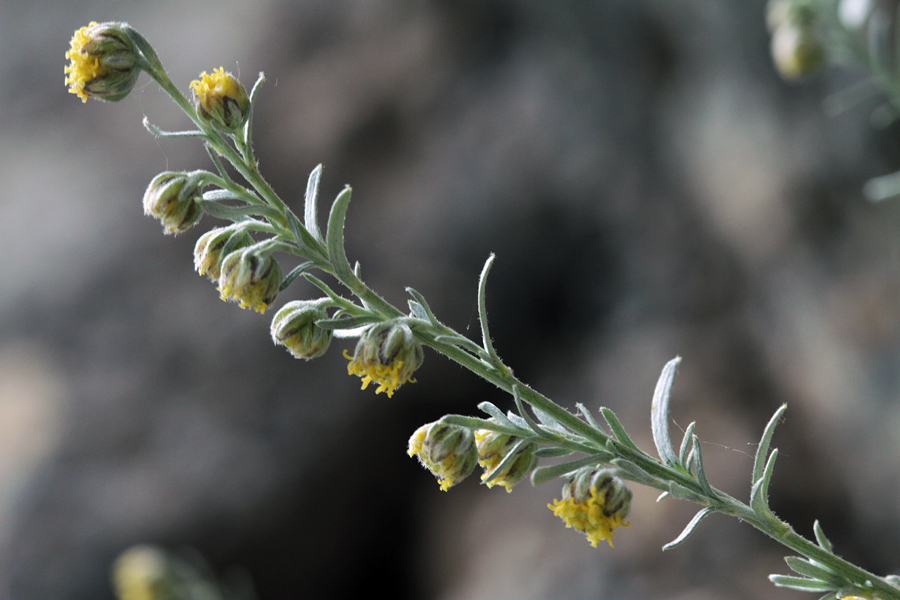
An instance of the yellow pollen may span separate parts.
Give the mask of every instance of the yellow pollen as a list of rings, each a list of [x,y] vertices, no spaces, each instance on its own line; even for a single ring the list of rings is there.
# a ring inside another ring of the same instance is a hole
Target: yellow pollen
[[[98,57],[92,56],[84,52],[84,46],[91,40],[86,31],[91,27],[96,26],[97,22],[92,21],[89,25],[81,28],[75,32],[70,42],[70,47],[65,56],[72,62],[63,69],[66,74],[65,83],[69,88],[69,92],[77,95],[85,104],[88,97],[84,90],[85,85],[102,74],[103,70],[101,69]]]
[[[590,490],[591,496],[581,503],[576,502],[574,498],[567,498],[563,500],[554,500],[554,504],[547,504],[555,515],[563,519],[567,527],[583,532],[592,546],[597,548],[597,543],[602,540],[607,540],[610,546],[613,547],[612,539],[616,528],[620,526],[627,527],[631,523],[623,523],[622,517],[617,514],[609,516],[605,515],[603,510],[605,501],[603,495],[598,493],[596,486],[592,486]]]

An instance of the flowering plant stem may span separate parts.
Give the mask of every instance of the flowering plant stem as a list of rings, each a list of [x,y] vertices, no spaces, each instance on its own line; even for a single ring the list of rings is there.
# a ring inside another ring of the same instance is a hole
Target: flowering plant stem
[[[333,202],[323,235],[319,227],[316,207],[321,165],[309,177],[302,221],[261,177],[251,141],[253,104],[264,78],[261,73],[248,98],[232,76],[219,70],[195,84],[214,105],[201,109],[196,98],[194,104],[173,84],[149,43],[128,25],[113,23],[96,27],[123,36],[120,46],[136,48],[135,64],[150,75],[197,126],[197,130],[168,133],[144,120],[145,128],[159,137],[196,137],[203,141],[218,174],[197,171],[184,174],[186,192],[159,186],[152,191],[154,199],[196,203],[205,213],[234,222],[220,245],[209,248],[198,242],[195,252],[198,268],[218,271],[220,291],[262,312],[273,298],[301,275],[327,295],[322,300],[299,302],[303,322],[292,331],[287,304],[274,319],[286,330],[272,338],[288,346],[286,340],[301,340],[296,355],[308,359],[325,351],[331,336],[360,338],[348,370],[363,377],[364,389],[373,379],[389,395],[410,378],[422,360],[421,347],[426,345],[513,396],[516,410],[505,414],[490,402],[478,406],[489,418],[449,415],[415,433],[409,448],[440,480],[445,490],[469,474],[477,460],[486,470],[483,480],[487,485],[501,484],[509,490],[527,474],[535,485],[559,477],[568,478],[562,500],[550,506],[568,525],[586,533],[591,543],[612,538],[612,532],[627,516],[631,493],[621,479],[652,487],[669,496],[697,503],[702,509],[668,548],[681,544],[708,514],[721,513],[739,518],[805,558],[787,557],[787,563],[797,576],[771,575],[775,585],[825,593],[824,598],[861,597],[900,600],[900,587],[836,556],[818,522],[814,527],[816,543],[799,535],[768,508],[768,490],[778,450],[769,450],[774,430],[786,407],[782,406],[766,426],[754,461],[749,505],[711,486],[704,471],[701,445],[690,424],[677,451],[669,438],[669,396],[679,358],[665,365],[653,396],[650,424],[659,459],[638,448],[611,410],[600,408],[606,428],[582,404],[575,415],[520,381],[501,360],[492,343],[486,311],[487,279],[495,257],[488,257],[478,283],[477,300],[482,338],[480,345],[439,322],[420,293],[409,287],[409,315],[390,304],[361,280],[359,265],[351,266],[344,250],[343,229],[351,191],[346,187]],[[84,28],[72,42],[73,65],[66,70],[81,97],[97,88],[78,62],[78,40],[90,38],[91,29]],[[306,261],[282,279],[277,266],[264,261],[274,252],[288,253]],[[308,271],[315,268],[332,276],[355,297],[356,301],[342,297]],[[277,290],[248,299],[256,284],[275,272]],[[193,225],[199,217],[170,224],[172,233]],[[248,183],[238,183],[228,174],[222,158]],[[562,462],[538,467],[541,458],[562,458]],[[160,202],[157,216],[165,222],[167,205]],[[271,237],[258,242],[248,237],[248,231]],[[217,188],[199,195],[197,185]],[[232,256],[250,259],[246,268]],[[313,330],[317,346],[309,346]],[[231,279],[235,270],[245,278]]]

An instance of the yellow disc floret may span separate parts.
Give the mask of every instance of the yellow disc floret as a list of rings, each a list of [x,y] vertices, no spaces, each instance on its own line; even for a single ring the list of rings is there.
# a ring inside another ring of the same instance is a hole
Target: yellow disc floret
[[[565,522],[567,527],[583,532],[592,546],[596,548],[598,541],[607,540],[611,548],[615,529],[621,526],[627,527],[629,523],[625,522],[629,512],[632,493],[623,480],[618,477],[613,469],[605,468],[585,467],[575,472],[564,486],[562,492],[562,500],[556,500],[547,506]]]
[[[65,55],[71,62],[65,68],[65,83],[69,88],[69,92],[75,94],[86,103],[88,96],[84,90],[85,84],[102,74],[99,58],[83,52],[84,47],[91,39],[87,32],[92,27],[96,26],[98,22],[92,22],[87,26],[82,27],[75,32],[70,42],[70,48]]]

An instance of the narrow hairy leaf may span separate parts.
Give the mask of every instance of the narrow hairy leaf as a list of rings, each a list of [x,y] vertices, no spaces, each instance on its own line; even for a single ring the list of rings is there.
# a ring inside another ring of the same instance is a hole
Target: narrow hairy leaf
[[[714,496],[713,490],[708,481],[704,470],[702,456],[702,450],[699,439],[695,434],[692,438],[693,451],[695,460],[694,463],[697,478],[705,494],[710,497]]]
[[[762,476],[775,428],[787,408],[787,404],[782,404],[769,421],[764,431],[755,455],[752,477],[752,483],[755,483]]]
[[[664,551],[671,549],[683,543],[694,531],[699,524],[705,517],[714,512],[713,508],[707,507],[699,511],[686,526],[679,536],[672,541],[662,547],[663,552]]]
[[[406,290],[423,309],[427,319],[432,323],[432,325],[438,326],[439,322],[434,315],[423,295],[418,292],[411,287],[407,287]]]
[[[517,426],[511,421],[507,417],[500,409],[493,404],[485,401],[480,403],[478,407],[481,411],[496,419],[502,425],[518,431],[524,429]]]
[[[291,270],[283,279],[279,287],[279,293],[282,292],[289,287],[298,276],[315,264],[311,261],[307,261]]]
[[[495,255],[491,254],[486,261],[479,279],[478,292],[478,309],[483,341],[483,347],[493,362],[498,365],[502,363],[494,348],[489,332],[487,315],[486,310],[486,290],[487,280]]]
[[[631,439],[613,411],[605,407],[601,407],[600,411],[617,441],[634,450],[641,451],[638,447]]]
[[[686,429],[685,432],[680,449],[679,456],[679,460],[683,468],[689,471],[690,470],[687,466],[686,462],[691,441],[696,422],[691,422]]]
[[[670,393],[677,367],[681,359],[677,357],[668,362],[663,369],[659,379],[653,396],[651,418],[651,428],[654,441],[661,460],[671,466],[679,466],[678,458],[673,450],[669,434],[669,405]]]
[[[810,579],[802,577],[798,577],[783,575],[770,575],[769,578],[772,583],[777,586],[802,591],[816,591],[823,592],[832,591],[836,588],[832,584],[815,579]]]
[[[758,516],[765,518],[773,515],[768,505],[768,488],[774,467],[775,460],[779,451],[775,448],[770,455],[762,475],[754,484],[751,490],[751,499],[750,506]]]
[[[321,241],[321,235],[319,231],[317,212],[318,189],[323,167],[320,164],[313,169],[309,176],[305,194],[304,213],[304,222],[307,230],[317,240]]]
[[[831,542],[827,537],[824,532],[819,521],[817,519],[814,523],[814,532],[818,545],[825,550],[829,552],[833,552],[833,546]]]
[[[789,567],[798,574],[808,577],[832,583],[838,585],[842,585],[840,577],[828,569],[813,563],[809,560],[798,557],[790,556],[784,558]]]
[[[342,190],[333,203],[327,224],[326,241],[328,256],[337,277],[342,280],[353,279],[353,273],[344,249],[344,225],[346,214],[351,197],[351,189],[348,185]]]
[[[316,325],[327,330],[339,330],[350,329],[359,327],[380,321],[381,319],[375,316],[357,316],[355,317],[349,317],[330,319],[325,319],[316,321]]]
[[[531,480],[534,485],[539,485],[555,478],[564,476],[577,470],[583,467],[592,466],[603,464],[605,455],[599,455],[585,457],[577,460],[546,466],[542,466],[535,469],[531,475]]]

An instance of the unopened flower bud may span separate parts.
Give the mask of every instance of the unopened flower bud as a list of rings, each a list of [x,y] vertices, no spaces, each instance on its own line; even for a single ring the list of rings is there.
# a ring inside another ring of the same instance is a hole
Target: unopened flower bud
[[[229,253],[222,261],[218,283],[221,299],[239,302],[240,308],[250,308],[262,313],[277,296],[282,279],[282,273],[278,262],[268,253],[261,252],[252,246]]]
[[[417,455],[420,463],[437,477],[441,490],[445,491],[467,477],[472,471],[477,462],[477,454],[473,432],[469,429],[437,421],[420,427],[409,440],[408,456]]]
[[[499,484],[506,488],[507,492],[511,492],[513,487],[535,468],[538,460],[534,453],[535,445],[530,443],[521,444],[522,439],[514,436],[489,430],[478,430],[474,432],[478,453],[478,461],[485,471],[481,478],[489,488]]]
[[[149,185],[144,195],[143,201],[144,213],[158,219],[164,227],[164,234],[176,234],[187,230],[197,223],[202,216],[203,211],[199,201],[202,197],[202,189],[203,181],[199,176],[186,173],[165,172],[154,178]]]
[[[308,360],[321,356],[327,351],[333,336],[332,330],[322,328],[315,322],[327,318],[326,309],[330,303],[329,299],[312,301],[293,301],[286,304],[275,314],[271,326],[271,332],[272,338],[275,343],[284,345],[294,357]]]
[[[345,351],[344,356],[349,359],[348,373],[362,377],[362,390],[366,388],[373,381],[378,384],[375,394],[385,392],[390,398],[396,389],[408,381],[414,382],[412,375],[421,365],[424,359],[424,354],[421,344],[416,340],[410,327],[403,322],[387,321],[369,327],[360,337],[352,357]]]
[[[91,22],[88,26],[82,27],[75,32],[70,42],[70,48],[66,53],[66,57],[71,63],[65,67],[65,83],[69,88],[69,92],[75,94],[85,102],[90,97],[108,101],[117,101],[123,99],[133,89],[141,70],[138,52],[130,35],[130,28],[127,24],[114,22],[101,23]]]
[[[121,600],[159,600],[172,597],[174,581],[172,570],[167,557],[163,551],[153,546],[147,545],[133,546],[116,559],[112,569],[112,578],[117,597]]]
[[[586,467],[576,472],[562,488],[562,500],[555,500],[553,504],[547,504],[549,508],[566,523],[566,526],[584,532],[591,545],[596,547],[598,542],[605,539],[611,547],[615,528],[629,525],[623,521],[628,517],[632,495],[630,488],[615,473],[614,469]]]
[[[207,275],[211,281],[217,282],[220,276],[222,260],[230,252],[250,246],[254,243],[253,239],[245,230],[233,226],[215,228],[202,235],[196,242],[194,252],[194,262],[195,268],[200,275]]]
[[[205,71],[200,74],[200,79],[192,81],[190,85],[193,95],[193,101],[198,117],[216,129],[226,133],[235,133],[245,122],[249,115],[250,101],[245,89],[238,79],[221,67],[216,69],[209,75]]]
[[[784,78],[790,80],[798,79],[815,73],[825,64],[826,50],[813,24],[799,19],[788,19],[776,27],[772,35],[771,48],[774,63],[780,75]]]

